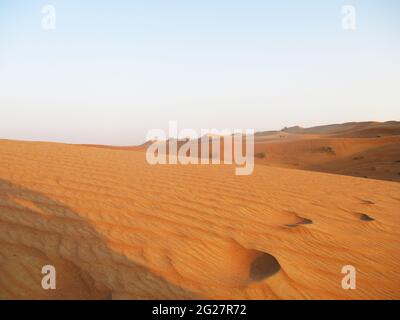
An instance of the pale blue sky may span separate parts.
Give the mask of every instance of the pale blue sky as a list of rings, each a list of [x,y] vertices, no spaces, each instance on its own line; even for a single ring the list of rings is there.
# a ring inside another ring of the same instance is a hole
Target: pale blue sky
[[[264,0],[142,1],[0,0],[0,138],[128,145],[142,143],[148,130],[155,128],[167,128],[169,120],[178,120],[179,128],[252,128],[256,130],[278,129],[293,125],[308,126],[338,122],[372,120],[400,120],[400,1],[379,0],[271,1]],[[355,5],[358,30],[350,31],[341,29],[341,5]],[[57,17],[56,31],[44,31],[41,27],[42,7],[47,4],[55,5]]]

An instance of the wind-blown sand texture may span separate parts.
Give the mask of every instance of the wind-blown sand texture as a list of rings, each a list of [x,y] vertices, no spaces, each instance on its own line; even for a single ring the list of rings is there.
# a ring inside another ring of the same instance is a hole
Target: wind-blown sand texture
[[[148,165],[143,152],[50,143],[0,141],[0,298],[69,299],[141,299],[204,299],[357,299],[400,298],[400,183],[259,165],[251,176],[235,176],[233,165]],[[57,272],[57,289],[45,291],[41,287],[41,267],[47,264],[55,265]],[[342,290],[342,267],[349,264],[357,267],[357,290]]]

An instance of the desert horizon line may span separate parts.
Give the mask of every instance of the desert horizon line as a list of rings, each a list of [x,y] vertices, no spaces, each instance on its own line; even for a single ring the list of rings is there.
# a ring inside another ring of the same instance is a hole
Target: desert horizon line
[[[285,130],[300,129],[306,129],[304,130],[319,128],[323,127],[355,124],[367,124],[369,123],[374,124],[381,123],[379,124],[399,123],[400,120],[395,120],[382,120],[381,121],[375,120],[349,121],[330,123],[311,125],[312,126],[291,125],[285,126],[280,129],[264,129],[254,130],[254,136],[269,132],[284,132]],[[72,142],[62,141],[62,139],[38,139],[14,138],[10,137],[0,136],[0,140],[34,142],[53,143],[57,143],[71,145],[96,146],[124,147],[138,147],[152,141],[148,139],[143,139],[141,143],[133,144],[112,144],[104,143],[76,142]],[[218,129],[220,128],[213,128],[209,130],[224,130],[229,128]],[[187,129],[185,126],[181,129]],[[166,141],[170,140],[172,138],[168,138]],[[177,140],[186,140],[182,138]],[[149,131],[153,129],[149,129]]]

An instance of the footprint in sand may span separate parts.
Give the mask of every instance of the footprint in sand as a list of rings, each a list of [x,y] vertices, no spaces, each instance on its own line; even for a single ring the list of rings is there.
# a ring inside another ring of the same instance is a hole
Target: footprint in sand
[[[259,281],[271,276],[275,274],[280,271],[281,267],[279,263],[275,257],[267,253],[262,253],[253,260],[250,266],[250,272],[249,276],[252,281]]]
[[[297,216],[298,221],[294,223],[284,225],[291,228],[292,228],[302,225],[314,224],[312,223],[314,222],[310,219],[305,218]]]
[[[365,222],[374,221],[375,219],[366,214],[357,212],[354,212],[355,217],[362,221],[367,221]]]
[[[359,218],[361,219],[359,220],[366,221],[373,221],[376,219],[372,218],[366,214],[360,214]]]

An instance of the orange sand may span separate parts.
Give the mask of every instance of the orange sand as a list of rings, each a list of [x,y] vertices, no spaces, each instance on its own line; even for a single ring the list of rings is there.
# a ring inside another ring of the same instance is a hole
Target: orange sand
[[[143,152],[50,143],[0,141],[0,298],[67,299],[71,298],[126,299],[171,298],[272,299],[356,299],[400,298],[400,183],[259,165],[251,176],[235,176],[234,165],[179,165],[151,166],[146,163]],[[302,150],[331,144],[342,160],[349,156],[347,140],[322,141],[318,139],[303,143]],[[41,267],[50,263],[57,268],[57,290],[44,291],[41,287]],[[357,289],[346,291],[341,288],[341,267],[349,264],[357,267]],[[268,147],[278,160],[285,152],[269,143]],[[358,151],[363,152],[364,144],[360,144]],[[366,215],[374,220],[365,219]]]

